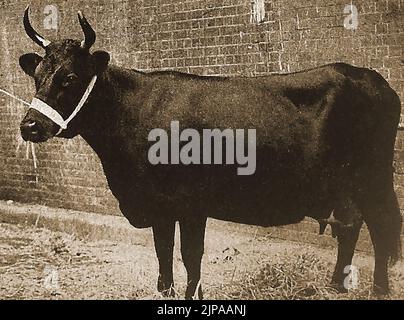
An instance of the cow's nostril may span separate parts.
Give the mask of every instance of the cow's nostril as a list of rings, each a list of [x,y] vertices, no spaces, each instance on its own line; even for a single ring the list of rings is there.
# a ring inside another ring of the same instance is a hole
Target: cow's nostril
[[[36,126],[36,122],[34,121],[30,121],[27,123],[27,127],[34,128]]]
[[[38,134],[39,126],[37,122],[35,121],[29,120],[25,122],[24,122],[22,126],[22,130],[27,134],[34,135]]]

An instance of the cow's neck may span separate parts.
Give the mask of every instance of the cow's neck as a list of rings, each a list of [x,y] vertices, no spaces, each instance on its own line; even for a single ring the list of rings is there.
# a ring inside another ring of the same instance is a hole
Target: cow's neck
[[[124,101],[131,96],[135,96],[141,85],[144,74],[140,72],[136,71],[112,66],[107,69],[97,81],[91,97],[88,102],[86,117],[86,122],[83,129],[80,134],[99,156],[102,161],[117,156],[117,152],[122,149],[122,144],[125,140],[125,136],[130,135],[127,130],[133,130],[136,126],[136,114],[138,107],[136,104],[136,99],[128,99],[133,102]],[[124,126],[122,120],[126,121],[125,117],[129,117],[132,116],[131,126]]]

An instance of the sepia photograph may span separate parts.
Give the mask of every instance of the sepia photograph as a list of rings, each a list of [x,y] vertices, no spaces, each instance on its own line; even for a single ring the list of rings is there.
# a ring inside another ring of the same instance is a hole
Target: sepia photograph
[[[404,300],[404,263],[402,259],[404,196],[404,117],[400,116],[404,101],[404,0],[87,0],[0,0],[0,300],[153,300],[153,318],[246,318],[259,300]],[[186,304],[183,300],[204,300],[199,304]]]

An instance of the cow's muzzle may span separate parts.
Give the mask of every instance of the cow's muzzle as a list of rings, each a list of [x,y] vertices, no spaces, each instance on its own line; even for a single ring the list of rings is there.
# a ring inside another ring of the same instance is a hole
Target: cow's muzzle
[[[37,142],[43,142],[47,140],[48,138],[44,133],[44,129],[40,123],[36,121],[28,119],[29,120],[25,120],[21,123],[20,128],[22,138],[26,141]]]

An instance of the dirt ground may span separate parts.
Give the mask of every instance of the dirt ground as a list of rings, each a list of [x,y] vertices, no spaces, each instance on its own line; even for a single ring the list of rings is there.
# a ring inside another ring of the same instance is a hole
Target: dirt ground
[[[157,260],[150,240],[150,246],[122,244],[109,241],[100,241],[94,242],[77,239],[72,235],[35,227],[10,224],[0,224],[0,299],[159,299],[163,298],[156,292],[157,270]],[[327,285],[335,262],[335,250],[329,250],[307,245],[273,239],[266,236],[259,236],[251,233],[207,229],[202,282],[206,299],[376,299],[371,290],[371,276],[374,258],[358,253],[353,263],[359,270],[358,287],[345,294],[338,294]],[[390,271],[392,286],[392,294],[387,298],[404,299],[404,265],[401,261]],[[174,273],[178,298],[183,298],[186,276],[180,257],[178,245],[176,244],[174,263]]]

